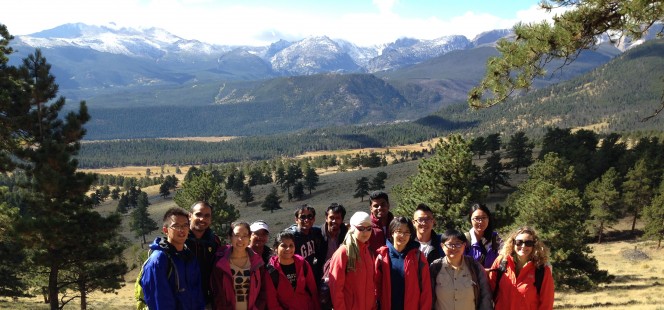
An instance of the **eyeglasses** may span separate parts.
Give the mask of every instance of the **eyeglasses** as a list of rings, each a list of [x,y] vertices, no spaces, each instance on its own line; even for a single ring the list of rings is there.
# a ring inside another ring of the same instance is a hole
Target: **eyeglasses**
[[[480,223],[478,222],[483,222],[488,220],[488,217],[474,217],[473,216],[472,221],[476,222]]]
[[[395,234],[399,236],[410,236],[411,234],[411,232],[407,231],[404,232],[400,231],[394,231],[393,234]]]
[[[530,247],[534,247],[534,246],[536,242],[532,240],[514,240],[515,244],[515,246],[519,247],[522,246]]]
[[[453,244],[443,243],[445,247],[447,247],[449,249],[459,249],[465,245],[462,243],[455,243]]]
[[[313,214],[310,214],[306,215],[301,215],[300,214],[299,219],[303,221],[306,220],[312,220],[314,219],[314,215]]]
[[[424,218],[419,218],[415,220],[420,224],[425,224],[433,221],[433,218],[429,218],[428,217]]]
[[[169,228],[177,231],[185,231],[189,230],[189,226],[185,226],[171,225],[173,226],[169,226]]]
[[[353,226],[360,232],[368,232],[372,230],[372,227],[370,226]]]

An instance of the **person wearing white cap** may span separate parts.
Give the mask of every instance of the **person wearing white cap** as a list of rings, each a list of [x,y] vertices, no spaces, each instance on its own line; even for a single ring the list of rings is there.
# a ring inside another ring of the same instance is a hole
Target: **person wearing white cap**
[[[252,223],[250,227],[251,232],[250,241],[249,247],[257,254],[261,256],[266,266],[272,254],[272,249],[266,245],[269,238],[269,228],[266,222],[262,220],[259,220]]]
[[[330,261],[329,280],[330,294],[334,310],[355,309],[376,309],[377,305],[376,300],[374,278],[374,264],[373,257],[368,248],[368,241],[371,236],[372,226],[371,218],[368,213],[359,211],[355,213],[350,220],[350,229],[341,245],[334,254]]]

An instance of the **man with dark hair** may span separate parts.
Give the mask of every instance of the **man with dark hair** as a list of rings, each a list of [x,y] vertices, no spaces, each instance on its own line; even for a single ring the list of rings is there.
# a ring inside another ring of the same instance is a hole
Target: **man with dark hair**
[[[376,250],[382,246],[386,245],[386,239],[389,234],[388,227],[394,217],[391,212],[389,212],[390,207],[388,195],[386,192],[378,190],[373,192],[369,195],[371,221],[373,227],[371,236],[369,240],[369,249],[373,256],[376,254]]]
[[[200,268],[203,292],[205,296],[206,304],[211,306],[212,298],[210,287],[210,275],[215,261],[215,257],[217,250],[221,245],[220,238],[212,231],[210,227],[212,219],[212,207],[206,201],[198,201],[191,205],[191,212],[189,218],[189,233],[186,244],[198,261]]]
[[[329,260],[339,246],[343,241],[349,228],[344,223],[346,211],[342,204],[332,203],[326,210],[325,222],[322,228],[322,232],[324,243],[322,250],[325,252],[325,261]]]
[[[440,236],[432,229],[435,225],[435,219],[432,210],[427,205],[422,203],[417,206],[413,216],[413,224],[416,229],[416,239],[420,244],[420,251],[425,254],[430,265],[435,259],[445,256],[441,245]]]
[[[201,275],[199,266],[197,261],[185,244],[189,227],[189,213],[183,209],[175,206],[166,211],[163,220],[163,232],[167,238],[157,237],[150,246],[151,254],[143,266],[142,275],[139,281],[143,291],[145,302],[150,309],[205,309],[205,300],[201,286]]]
[[[272,249],[268,246],[266,244],[269,238],[269,227],[266,222],[262,220],[254,221],[250,226],[251,233],[249,247],[257,254],[261,256],[266,266],[268,264],[269,260],[273,253]]]
[[[295,253],[301,256],[307,260],[311,266],[318,284],[322,276],[322,268],[325,262],[325,254],[323,249],[324,245],[324,241],[321,229],[314,226],[316,210],[310,206],[305,204],[296,208],[295,213],[295,225],[290,228],[294,234],[295,249]]]

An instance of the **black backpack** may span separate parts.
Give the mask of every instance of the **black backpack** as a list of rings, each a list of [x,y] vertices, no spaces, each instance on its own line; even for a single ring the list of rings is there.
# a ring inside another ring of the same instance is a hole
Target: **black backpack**
[[[495,288],[493,292],[493,299],[496,299],[500,281],[502,277],[506,270],[507,261],[503,258],[500,262],[499,267],[488,271],[496,271],[496,284]],[[536,267],[535,276],[535,286],[539,296],[542,284],[544,275],[544,271],[545,269],[543,265]]]

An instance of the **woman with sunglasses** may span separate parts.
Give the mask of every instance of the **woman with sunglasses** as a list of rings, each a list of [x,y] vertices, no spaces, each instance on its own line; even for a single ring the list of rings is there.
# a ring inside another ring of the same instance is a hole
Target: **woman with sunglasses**
[[[267,309],[275,309],[312,310],[321,309],[316,282],[312,269],[308,262],[302,257],[295,254],[295,237],[293,233],[289,231],[283,231],[277,235],[274,244],[274,251],[277,255],[271,257],[265,272],[263,282],[267,297]]]
[[[513,231],[506,241],[499,256],[495,261],[489,273],[490,283],[494,293],[495,310],[507,309],[542,310],[553,309],[554,297],[554,285],[551,268],[548,262],[548,250],[539,238],[533,228],[525,226]]]
[[[491,299],[491,292],[485,268],[471,257],[463,255],[467,242],[466,235],[456,230],[447,230],[441,236],[441,243],[445,256],[434,261],[430,267],[430,276],[433,293],[433,309],[439,310],[456,309],[468,309],[489,310],[493,309],[493,303]]]
[[[230,244],[219,248],[217,252],[217,261],[213,268],[211,276],[211,287],[213,298],[213,309],[263,309],[265,305],[265,297],[261,290],[261,268],[264,264],[263,259],[248,247],[251,233],[250,226],[247,222],[238,221],[231,223],[228,233]]]
[[[365,212],[357,212],[350,218],[350,228],[340,247],[338,248],[330,259],[329,284],[332,303],[335,310],[357,309],[361,310],[370,309],[376,309],[376,301],[374,279],[374,264],[372,255],[369,251],[368,244],[372,229],[371,217]]]
[[[420,250],[420,243],[414,240],[416,232],[412,221],[405,217],[396,217],[389,223],[389,239],[386,244],[378,249],[375,264],[375,281],[380,309],[430,309],[432,300],[431,291],[431,282],[429,278],[429,269],[426,257]]]
[[[472,226],[469,232],[465,234],[468,241],[465,251],[465,255],[471,256],[488,270],[492,265],[498,254],[502,241],[494,230],[495,225],[492,219],[490,210],[483,204],[473,204],[471,209],[469,220]]]

